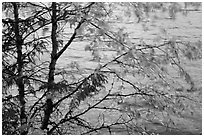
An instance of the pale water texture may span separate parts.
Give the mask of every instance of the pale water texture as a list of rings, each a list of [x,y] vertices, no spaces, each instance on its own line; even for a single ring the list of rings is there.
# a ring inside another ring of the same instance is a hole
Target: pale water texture
[[[165,37],[165,32],[168,38],[177,38],[183,41],[189,41],[193,42],[194,41],[201,40],[202,36],[202,15],[201,11],[191,11],[187,16],[181,15],[183,14],[178,13],[175,20],[170,20],[167,14],[161,13],[157,13],[157,20],[154,21],[154,15],[150,16],[145,22],[136,23],[137,19],[133,17],[134,18],[125,18],[118,20],[114,20],[111,24],[111,28],[121,28],[125,30],[123,31],[128,33],[131,41],[137,43],[143,40],[148,43],[156,43],[159,37]],[[83,50],[88,43],[89,42],[74,42],[66,51],[62,56],[57,63],[58,67],[66,67],[70,62],[75,61],[80,65],[80,67],[85,69],[85,73],[90,73],[96,68],[99,63],[92,60],[91,52]],[[177,119],[183,121],[183,124],[180,125],[182,130],[183,130],[198,134],[202,131],[202,119],[201,106],[195,113],[192,117]],[[201,61],[191,62],[187,64],[187,69],[192,76],[196,83],[198,87],[202,87],[202,66]],[[116,52],[105,50],[107,51],[101,51],[101,54],[108,57],[107,60],[102,60],[101,64],[105,64],[109,59],[110,61],[112,56]],[[101,112],[100,111],[87,113],[87,119],[92,119],[94,124],[94,120],[93,118],[96,114]],[[167,132],[163,134],[186,134],[181,132],[175,133],[171,132],[167,133]],[[113,119],[114,115],[118,114],[109,114],[110,119]],[[123,132],[119,129],[116,134],[120,134]],[[201,101],[201,96],[197,99]]]

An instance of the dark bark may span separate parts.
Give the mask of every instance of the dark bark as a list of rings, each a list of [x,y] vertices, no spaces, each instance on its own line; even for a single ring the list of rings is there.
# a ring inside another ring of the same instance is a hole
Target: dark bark
[[[54,76],[56,61],[57,61],[56,56],[58,47],[58,43],[56,37],[57,31],[56,33],[57,29],[57,22],[56,17],[57,19],[56,10],[56,4],[54,1],[52,4],[52,32],[51,36],[52,42],[52,46],[51,61],[49,67],[49,71],[48,86],[48,90],[46,104],[45,106],[44,117],[42,124],[41,129],[47,129],[47,127],[49,123],[50,116],[53,111],[52,108],[53,110],[53,100],[52,102],[53,97],[53,93],[52,88],[53,90],[52,86],[54,83]]]
[[[44,117],[41,129],[44,129],[42,130],[47,129],[47,127],[49,123],[48,124],[50,116],[53,110],[53,103],[51,98],[48,98],[46,101],[46,107],[44,113],[45,116]]]
[[[78,30],[85,21],[85,20],[83,17],[76,27],[74,32],[69,40],[61,50],[57,53],[58,48],[58,44],[56,36],[57,36],[57,20],[58,22],[57,15],[57,7],[55,2],[53,2],[52,5],[52,30],[51,34],[52,46],[51,61],[49,66],[49,70],[48,87],[48,93],[46,103],[46,107],[44,113],[44,118],[42,124],[41,129],[47,129],[47,127],[49,123],[50,116],[53,111],[53,100],[52,102],[53,96],[52,86],[54,83],[54,75],[56,63],[58,59],[64,52],[69,46],[73,41],[75,39],[77,32],[77,28]],[[86,8],[90,8],[94,3],[92,3]]]
[[[23,78],[23,68],[22,51],[22,46],[23,42],[22,37],[20,34],[19,25],[19,19],[18,6],[16,2],[11,3],[13,4],[14,10],[14,18],[15,22],[14,27],[15,34],[15,38],[17,50],[17,62],[18,66],[17,67],[18,74],[17,83],[16,81],[18,88],[19,93],[20,109],[20,121],[21,125],[27,124],[27,117],[25,111],[25,92]],[[21,134],[25,134],[29,133],[25,130],[21,132]]]

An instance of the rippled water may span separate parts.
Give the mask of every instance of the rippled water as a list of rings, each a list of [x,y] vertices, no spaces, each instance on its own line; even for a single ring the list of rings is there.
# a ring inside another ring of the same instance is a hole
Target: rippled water
[[[184,14],[178,13],[175,20],[172,20],[168,18],[168,14],[164,13],[156,13],[152,14],[146,21],[138,23],[137,24],[137,20],[134,16],[130,18],[123,17],[125,18],[118,20],[113,20],[111,24],[110,23],[111,28],[123,28],[125,33],[126,31],[129,35],[130,41],[136,43],[140,42],[142,40],[148,43],[152,43],[156,41],[159,37],[165,38],[165,36],[163,32],[165,30],[167,34],[166,38],[167,37],[173,37],[186,41],[188,40],[193,41],[201,40],[202,36],[202,15],[201,11],[191,11],[193,12],[189,12],[187,16],[182,15]],[[84,50],[85,46],[89,43],[85,42],[73,42],[71,45],[61,57],[58,61],[58,63],[57,63],[59,67],[63,67],[65,66],[72,61],[77,61],[82,67],[91,69],[92,68],[96,67],[98,63],[91,61],[92,57],[90,52]],[[106,54],[109,58],[115,52],[110,51],[106,51]],[[154,14],[158,15],[157,16],[157,20],[154,20]],[[145,28],[147,30],[144,30],[144,26]]]
[[[112,27],[117,27],[122,28],[129,34],[130,40],[136,43],[142,39],[146,42],[150,43],[154,43],[158,36],[164,37],[164,33],[162,31],[166,30],[167,34],[167,37],[174,37],[180,39],[184,41],[194,41],[201,40],[202,36],[202,15],[201,11],[194,11],[185,16],[181,14],[177,14],[176,20],[172,20],[168,19],[168,15],[163,13],[159,13],[158,16],[159,19],[154,21],[151,17],[146,22],[136,23],[136,18],[126,18],[112,22]],[[62,56],[57,63],[58,67],[65,67],[72,61],[76,61],[82,68],[86,68],[88,72],[92,71],[99,64],[91,60],[92,58],[90,51],[84,51],[85,45],[86,47],[87,42],[74,42],[67,50]],[[199,109],[193,117],[188,119],[182,119],[184,122],[182,126],[190,131],[186,134],[190,134],[191,129],[196,132],[196,134],[200,133],[202,129],[202,118],[201,109]],[[196,82],[201,86],[202,78],[201,74],[202,72],[202,68],[201,60],[197,62],[192,62],[188,65],[192,67],[188,69],[192,72],[190,72],[193,76]],[[168,133],[166,132],[162,134],[185,134],[179,131],[177,132],[170,132]],[[110,56],[115,53],[112,51],[105,51],[104,55],[105,54]],[[96,112],[86,115],[92,119]],[[108,61],[104,61],[103,59],[104,63]],[[143,28],[146,27],[146,30]],[[119,131],[117,131],[120,135]],[[119,130],[122,131],[122,129]]]

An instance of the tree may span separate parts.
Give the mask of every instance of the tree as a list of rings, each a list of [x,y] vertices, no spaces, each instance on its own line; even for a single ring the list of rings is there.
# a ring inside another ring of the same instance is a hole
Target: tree
[[[136,43],[129,35],[125,29],[111,26],[111,21],[115,21],[113,17],[120,18],[115,11],[123,9],[126,15],[132,17],[134,14],[137,19],[136,23],[144,22],[148,18],[152,12],[169,12],[170,19],[176,19],[176,12],[188,13],[188,7],[193,7],[193,10],[199,10],[200,3],[186,3],[184,5],[177,3],[100,3],[91,2],[81,3],[66,2],[38,3],[31,2],[21,3],[17,2],[7,3],[2,3],[3,11],[2,47],[3,105],[3,134],[112,134],[123,128],[124,134],[150,134],[154,133],[145,126],[146,122],[155,123],[168,129],[176,126],[175,122],[171,119],[171,115],[180,116],[182,112],[188,108],[186,102],[191,103],[192,99],[187,91],[191,92],[197,90],[193,80],[182,64],[187,59],[194,60],[201,59],[201,41],[196,42],[182,41],[176,38],[168,37],[167,33],[163,33],[164,37],[160,37],[155,44],[148,44],[144,39]],[[59,66],[59,62],[67,52],[71,46],[77,45],[80,42],[87,52],[91,53],[95,68],[88,70],[84,68],[76,61],[65,62],[63,66]],[[100,49],[104,48],[113,51],[110,55]],[[185,80],[186,85],[179,84],[178,80]],[[179,75],[181,79],[175,79],[173,76]],[[170,69],[173,69],[173,75]]]

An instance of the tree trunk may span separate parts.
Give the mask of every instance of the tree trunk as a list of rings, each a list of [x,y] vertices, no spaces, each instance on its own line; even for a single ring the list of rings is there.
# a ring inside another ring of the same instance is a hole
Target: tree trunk
[[[11,3],[13,4],[14,10],[14,19],[15,25],[14,23],[15,38],[17,50],[17,62],[18,66],[17,67],[18,74],[17,83],[16,81],[18,88],[19,93],[20,109],[20,120],[21,126],[27,124],[27,117],[25,113],[25,92],[23,78],[23,68],[22,51],[22,47],[23,41],[19,31],[19,19],[18,6],[16,2]],[[28,133],[25,128],[25,130],[21,131],[21,134],[26,134]]]
[[[46,102],[44,114],[44,117],[41,128],[42,130],[47,129],[47,127],[49,123],[50,116],[53,111],[53,92],[54,76],[56,61],[57,61],[56,54],[57,56],[58,43],[56,38],[57,24],[56,6],[56,4],[54,1],[52,4],[52,32],[51,36],[52,42],[52,46],[51,61],[49,67],[49,72],[48,85],[48,89]]]

